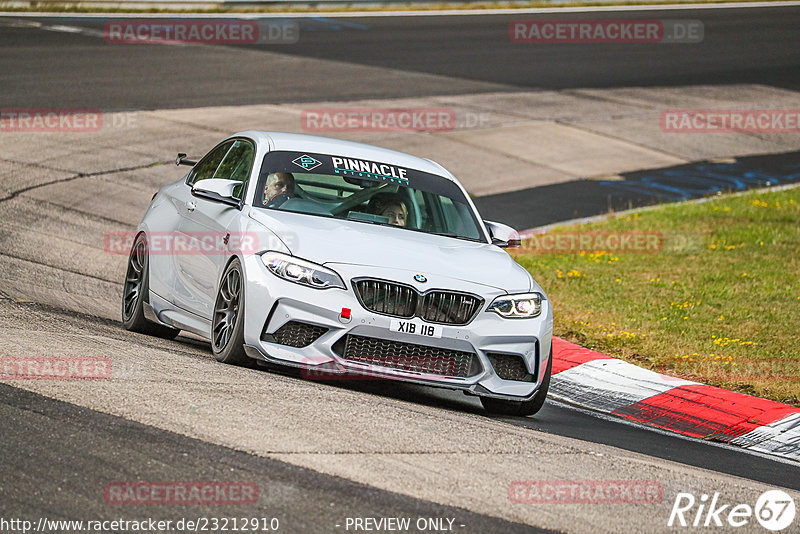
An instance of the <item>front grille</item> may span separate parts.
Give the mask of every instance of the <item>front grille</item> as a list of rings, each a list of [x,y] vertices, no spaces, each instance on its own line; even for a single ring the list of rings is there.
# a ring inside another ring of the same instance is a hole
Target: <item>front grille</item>
[[[298,321],[289,321],[282,326],[273,334],[266,334],[262,335],[262,340],[288,346],[299,348],[306,347],[315,341],[321,336],[329,330],[327,328]]]
[[[444,376],[464,378],[476,375],[482,370],[477,355],[473,353],[381,339],[350,334],[344,338],[344,348],[339,341],[333,348],[345,359],[356,362],[403,370]]]
[[[418,293],[413,287],[376,280],[360,280],[354,284],[360,301],[366,309],[378,313],[406,318],[410,318],[414,316],[417,305]]]
[[[481,306],[483,301],[480,299],[471,295],[453,292],[439,291],[433,291],[424,295],[420,307],[420,317],[432,322],[451,324],[465,324],[469,322]]]
[[[488,358],[497,375],[502,379],[507,380],[533,382],[535,378],[528,371],[521,356],[517,355],[491,353],[487,353]]]
[[[441,290],[434,290],[421,294],[411,286],[381,280],[363,279],[354,282],[357,297],[364,308],[376,313],[405,318],[420,317],[430,322],[445,324],[462,325],[469,323],[480,309],[484,299],[465,293]]]

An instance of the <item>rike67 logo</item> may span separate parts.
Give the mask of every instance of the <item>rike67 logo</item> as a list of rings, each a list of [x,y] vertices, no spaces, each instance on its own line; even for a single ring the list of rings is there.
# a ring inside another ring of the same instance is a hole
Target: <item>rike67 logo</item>
[[[667,525],[685,527],[751,527],[744,530],[752,531],[753,517],[764,528],[770,531],[782,531],[793,524],[796,513],[795,503],[792,497],[782,490],[769,490],[759,496],[754,507],[748,504],[740,504],[724,503],[717,491],[711,496],[703,493],[698,500],[692,493],[678,493],[674,502]]]

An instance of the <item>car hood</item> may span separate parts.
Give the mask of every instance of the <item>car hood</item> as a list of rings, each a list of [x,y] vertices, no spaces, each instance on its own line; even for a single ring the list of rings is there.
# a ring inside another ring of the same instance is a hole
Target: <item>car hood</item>
[[[428,234],[380,225],[293,213],[258,209],[251,209],[250,217],[264,225],[281,239],[293,255],[320,264],[347,264],[389,268],[393,270],[405,270],[428,276],[434,274],[470,282],[510,292],[523,292],[539,289],[526,270],[518,264],[503,250],[493,245]]]

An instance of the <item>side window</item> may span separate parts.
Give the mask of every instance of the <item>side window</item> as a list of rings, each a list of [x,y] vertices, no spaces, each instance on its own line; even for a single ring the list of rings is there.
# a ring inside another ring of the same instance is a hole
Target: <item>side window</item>
[[[448,230],[463,236],[479,239],[482,237],[477,229],[474,225],[465,225],[465,221],[470,221],[469,209],[467,205],[460,203],[455,203],[452,199],[445,197],[440,197],[445,218],[448,224]]]
[[[219,145],[206,155],[197,165],[193,170],[188,182],[190,186],[194,185],[197,181],[214,177],[216,171],[225,156],[232,145],[233,141]]]
[[[214,174],[214,178],[240,181],[242,185],[236,187],[234,191],[234,195],[237,199],[241,199],[254,162],[255,150],[254,146],[251,142],[244,140],[236,140],[230,148]]]

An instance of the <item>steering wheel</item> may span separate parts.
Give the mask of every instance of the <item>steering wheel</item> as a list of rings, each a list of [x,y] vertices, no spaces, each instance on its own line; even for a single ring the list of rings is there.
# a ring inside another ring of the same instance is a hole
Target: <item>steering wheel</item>
[[[390,188],[394,189],[388,192],[396,193],[398,185],[387,183],[374,188],[369,188],[353,194],[346,200],[331,210],[331,215],[338,215],[346,211],[351,209],[367,200],[377,193],[382,192]]]

